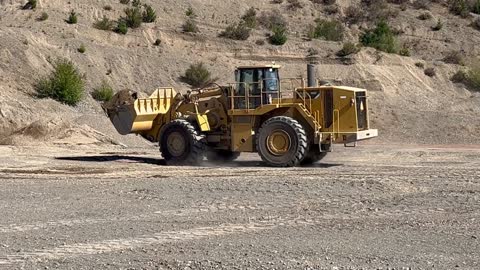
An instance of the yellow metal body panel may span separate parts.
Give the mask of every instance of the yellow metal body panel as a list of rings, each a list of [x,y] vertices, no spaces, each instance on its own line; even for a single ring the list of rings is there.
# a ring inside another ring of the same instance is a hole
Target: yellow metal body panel
[[[201,131],[204,132],[210,131],[210,127],[207,115],[203,114],[196,114],[196,119]]]
[[[254,152],[254,146],[253,131],[254,129],[253,124],[255,120],[255,116],[233,116],[232,118],[233,122],[231,124],[231,147],[232,151],[239,152]]]

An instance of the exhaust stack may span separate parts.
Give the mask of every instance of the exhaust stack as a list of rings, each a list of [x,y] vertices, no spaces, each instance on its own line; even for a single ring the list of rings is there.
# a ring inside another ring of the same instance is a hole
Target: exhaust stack
[[[314,64],[308,64],[307,67],[307,86],[310,87],[317,87],[317,83],[315,75],[316,71],[316,68]]]

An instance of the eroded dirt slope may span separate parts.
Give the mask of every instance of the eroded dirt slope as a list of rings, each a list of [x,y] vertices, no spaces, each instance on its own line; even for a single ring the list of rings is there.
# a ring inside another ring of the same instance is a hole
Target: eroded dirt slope
[[[73,125],[80,129],[85,124],[102,133],[113,141],[130,145],[146,145],[143,141],[133,136],[119,137],[104,116],[98,104],[88,94],[81,104],[74,108],[63,105],[51,100],[39,100],[33,97],[33,83],[51,70],[51,60],[60,57],[71,59],[86,76],[88,92],[105,80],[118,90],[127,88],[147,92],[159,86],[173,86],[184,92],[188,87],[179,82],[179,77],[192,62],[204,61],[220,82],[230,82],[233,78],[232,73],[235,66],[245,64],[264,64],[273,61],[284,65],[283,76],[305,76],[305,59],[308,49],[313,48],[319,51],[318,77],[338,83],[369,88],[371,98],[372,124],[381,130],[379,142],[466,143],[478,143],[477,135],[480,131],[480,96],[450,82],[449,78],[460,67],[440,61],[448,51],[463,51],[470,60],[479,55],[480,33],[468,25],[472,19],[464,19],[451,15],[445,7],[437,3],[431,5],[432,20],[418,21],[417,16],[424,11],[411,8],[401,12],[399,5],[391,5],[392,9],[398,10],[398,16],[390,21],[391,25],[404,34],[399,35],[400,42],[410,45],[412,56],[408,57],[378,53],[371,49],[364,49],[346,63],[334,55],[341,47],[342,43],[317,40],[308,41],[303,38],[308,25],[316,18],[340,18],[347,7],[356,1],[339,1],[340,12],[334,15],[325,15],[324,6],[301,0],[304,7],[295,11],[289,10],[286,3],[280,5],[265,1],[147,1],[157,10],[158,18],[156,22],[131,31],[125,36],[95,29],[91,25],[104,16],[115,19],[122,15],[125,6],[116,1],[97,1],[89,0],[75,1],[43,0],[35,11],[19,10],[24,1],[4,0],[0,2],[0,136],[15,134],[38,120]],[[230,23],[235,21],[250,7],[255,7],[259,13],[272,10],[283,14],[289,23],[289,40],[285,46],[257,45],[255,41],[265,39],[266,30],[256,29],[249,40],[240,42],[223,39],[216,36]],[[196,11],[201,32],[196,35],[181,34],[181,26],[185,19],[185,10],[191,6]],[[362,25],[350,27],[346,34],[346,40],[357,41]],[[422,69],[414,65],[418,62],[436,69],[437,76],[431,78],[425,75]],[[71,25],[64,22],[72,8],[79,14],[79,24]],[[443,30],[434,32],[430,30],[437,18],[444,22]],[[49,13],[49,20],[42,22],[36,20],[43,11]],[[87,52],[83,54],[76,51],[83,43]],[[163,41],[159,47],[152,44],[157,38]],[[111,5],[111,11],[104,10],[104,5]]]

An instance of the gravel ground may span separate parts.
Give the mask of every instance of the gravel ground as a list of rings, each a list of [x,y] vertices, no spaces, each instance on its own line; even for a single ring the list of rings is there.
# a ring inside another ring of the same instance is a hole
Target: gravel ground
[[[209,164],[199,167],[166,167],[155,149],[109,149],[0,147],[0,268],[9,269],[297,269],[480,269],[480,146],[409,146],[363,145],[354,149],[338,147],[321,163],[308,167],[280,169],[264,167],[257,155],[245,154],[238,161],[225,165]]]

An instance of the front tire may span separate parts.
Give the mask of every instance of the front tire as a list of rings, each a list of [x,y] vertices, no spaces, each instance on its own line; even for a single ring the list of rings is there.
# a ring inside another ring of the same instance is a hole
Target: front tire
[[[290,117],[282,116],[277,116],[269,119],[264,123],[258,133],[256,144],[258,152],[263,161],[267,163],[268,165],[276,167],[290,167],[299,165],[306,156],[308,148],[308,142],[305,128],[296,120]]]
[[[205,148],[204,137],[191,123],[183,119],[176,119],[166,125],[161,135],[160,144],[160,150],[168,165],[198,165],[203,160]]]

